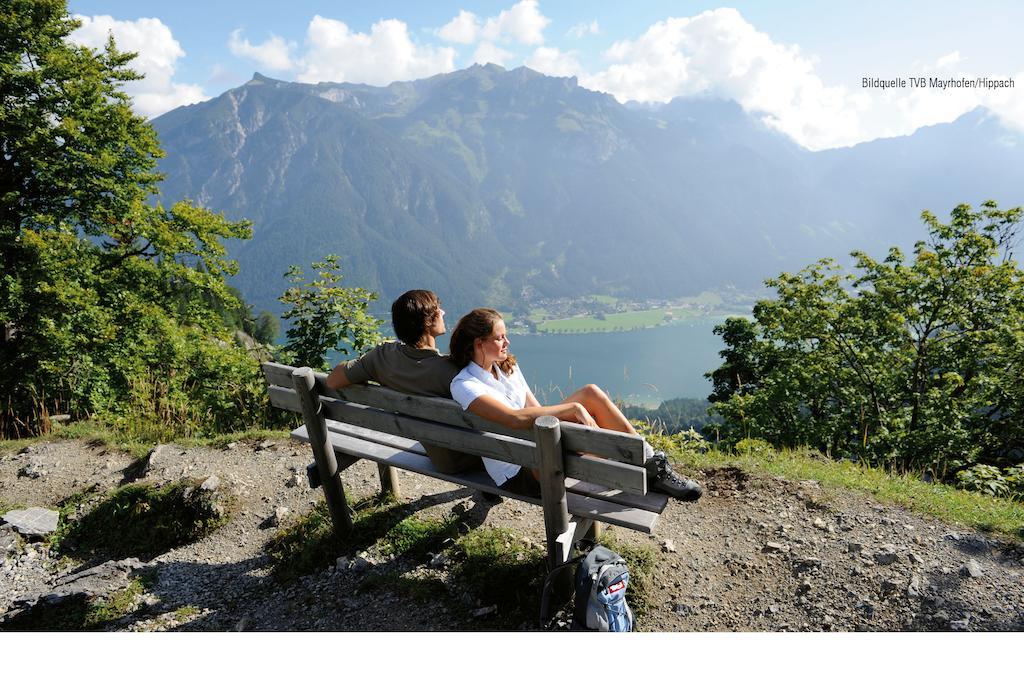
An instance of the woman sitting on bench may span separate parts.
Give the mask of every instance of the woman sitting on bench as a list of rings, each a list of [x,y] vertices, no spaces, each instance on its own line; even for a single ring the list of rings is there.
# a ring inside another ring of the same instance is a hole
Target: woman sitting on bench
[[[495,309],[478,308],[465,315],[457,324],[450,341],[450,357],[463,370],[451,381],[451,395],[464,409],[482,418],[513,429],[530,429],[538,416],[551,415],[563,420],[633,434],[637,433],[628,420],[603,391],[592,383],[568,396],[565,401],[556,405],[542,406],[532,393],[514,356],[508,353],[509,344],[503,319]],[[672,470],[666,455],[660,451],[655,451],[645,442],[649,487],[681,500],[697,500],[703,491],[696,482],[678,477]],[[536,473],[526,470],[519,465],[483,457],[485,469],[499,487],[510,492],[536,496],[541,495]]]

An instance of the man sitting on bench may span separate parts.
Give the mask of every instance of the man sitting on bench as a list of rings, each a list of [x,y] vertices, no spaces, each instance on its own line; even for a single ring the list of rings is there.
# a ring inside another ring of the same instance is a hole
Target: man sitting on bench
[[[450,388],[451,380],[461,371],[447,355],[441,355],[436,346],[436,338],[446,333],[443,310],[437,294],[428,290],[410,290],[401,295],[392,305],[392,325],[399,340],[380,344],[357,359],[340,363],[333,369],[326,381],[327,387],[336,390],[352,384],[361,384],[371,380],[396,391],[412,395],[451,398]],[[442,473],[451,474],[482,468],[481,457],[425,443],[424,448],[433,465]]]

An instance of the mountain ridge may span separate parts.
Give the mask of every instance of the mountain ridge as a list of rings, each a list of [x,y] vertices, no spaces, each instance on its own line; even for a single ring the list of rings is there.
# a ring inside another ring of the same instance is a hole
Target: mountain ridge
[[[346,283],[378,290],[386,301],[412,286],[439,290],[456,311],[483,304],[522,309],[536,298],[604,293],[631,298],[674,297],[727,286],[751,288],[783,269],[796,269],[822,256],[843,257],[854,248],[880,253],[891,244],[907,247],[922,234],[918,217],[923,208],[942,216],[959,202],[1023,203],[1012,179],[1024,172],[1021,145],[989,145],[988,138],[1018,139],[983,109],[909,135],[833,150],[810,152],[729,100],[681,97],[656,108],[635,108],[579,86],[575,78],[554,78],[527,68],[476,67],[386,86],[339,83],[289,83],[255,73],[251,80],[211,100],[167,113],[153,121],[166,151],[164,197],[192,197],[205,206],[254,221],[254,239],[230,247],[243,269],[234,284],[258,307],[274,310],[288,264],[306,265],[330,252],[342,253]]]

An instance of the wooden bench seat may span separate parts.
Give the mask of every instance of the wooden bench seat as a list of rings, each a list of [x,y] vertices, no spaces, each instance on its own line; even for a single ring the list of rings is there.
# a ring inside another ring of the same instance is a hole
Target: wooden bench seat
[[[377,463],[383,491],[401,495],[396,468],[539,505],[543,513],[550,568],[570,558],[574,541],[586,534],[596,535],[601,522],[651,534],[668,501],[666,495],[648,491],[642,437],[560,421],[548,415],[537,419],[532,430],[513,430],[470,414],[450,399],[406,395],[379,386],[355,385],[336,391],[326,386],[324,373],[269,362],[262,365],[272,406],[303,414],[305,425],[292,432],[292,438],[311,444],[315,465],[337,533],[346,534],[351,528],[351,513],[346,500],[340,472],[361,458]],[[483,470],[448,475],[435,469],[422,445],[429,444],[512,463],[539,471],[540,499],[500,490]]]
[[[353,460],[362,459],[428,476],[475,489],[517,499],[537,505],[542,505],[541,499],[505,491],[497,487],[485,471],[477,470],[456,474],[442,473],[436,469],[418,442],[410,442],[417,450],[408,450],[394,443],[381,443],[392,440],[382,438],[390,435],[377,434],[376,439],[370,440],[346,434],[348,425],[337,425],[333,430],[328,422],[331,443],[336,453],[352,456]],[[569,479],[566,479],[568,512],[573,515],[648,533],[653,531],[661,510],[651,511],[574,491]],[[293,439],[309,443],[308,430],[303,426],[290,433]],[[584,492],[593,485],[576,482]],[[662,509],[667,498],[662,494],[653,494],[661,498]],[[610,489],[609,494],[613,497],[617,494],[630,496]]]

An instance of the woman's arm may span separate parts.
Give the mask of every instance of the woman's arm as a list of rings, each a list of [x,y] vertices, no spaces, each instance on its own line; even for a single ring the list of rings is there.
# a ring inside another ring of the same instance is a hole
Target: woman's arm
[[[542,406],[533,398],[534,407],[530,405],[531,392],[527,398],[527,407],[516,409],[511,408],[493,396],[483,395],[473,400],[468,407],[468,411],[480,417],[512,429],[530,429],[538,416],[551,415],[561,420],[581,423],[588,426],[597,426],[595,421],[580,403],[567,403],[550,406]]]

